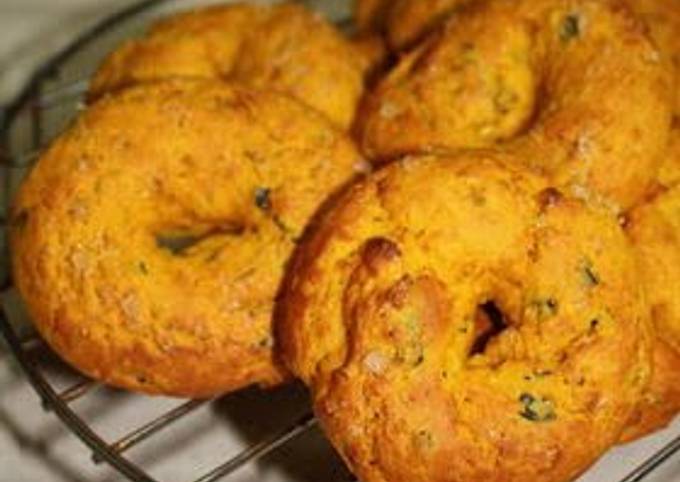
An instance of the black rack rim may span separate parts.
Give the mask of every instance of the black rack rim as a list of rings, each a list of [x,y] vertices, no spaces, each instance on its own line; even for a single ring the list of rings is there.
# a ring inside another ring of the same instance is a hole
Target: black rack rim
[[[5,136],[9,127],[14,120],[19,111],[29,103],[42,82],[48,78],[56,71],[58,66],[66,61],[80,50],[85,44],[119,24],[159,4],[167,2],[169,0],[142,0],[112,14],[99,21],[72,40],[36,68],[32,72],[22,88],[3,108],[3,114],[0,118],[0,133]]]
[[[59,398],[57,393],[38,371],[35,366],[23,351],[20,341],[9,322],[3,304],[0,308],[0,330],[7,341],[13,354],[45,405],[57,415],[92,451],[100,456],[114,468],[131,480],[138,482],[158,482],[125,458],[111,450],[106,442],[100,437],[77,415]]]

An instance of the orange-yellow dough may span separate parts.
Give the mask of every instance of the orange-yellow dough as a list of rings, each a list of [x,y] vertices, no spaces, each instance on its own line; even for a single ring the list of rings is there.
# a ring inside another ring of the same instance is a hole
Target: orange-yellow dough
[[[607,212],[590,208],[522,170],[499,167],[498,162],[512,166],[511,158],[499,153],[476,151],[453,158],[407,158],[385,167],[347,190],[333,205],[298,251],[284,291],[282,314],[277,330],[284,361],[312,390],[315,409],[328,436],[362,482],[567,482],[576,477],[617,441],[648,381],[651,334],[646,306],[631,249],[621,229]]]
[[[90,97],[96,98],[108,92],[139,83],[179,77],[190,78],[219,78],[239,81],[255,86],[281,91],[293,96],[324,113],[340,127],[347,128],[352,122],[358,101],[363,92],[364,63],[351,44],[329,23],[320,16],[299,5],[286,3],[278,6],[259,6],[243,4],[210,7],[175,15],[156,24],[140,39],[128,41],[109,56],[94,76],[90,88]]]
[[[680,212],[680,194],[676,192],[680,187],[680,96],[677,91],[680,80],[680,2],[676,0],[631,0],[631,4],[647,23],[665,61],[671,62],[675,77],[675,124],[672,130],[669,148],[663,158],[657,179],[661,191],[671,189],[669,193],[661,194],[659,199],[652,198],[648,204],[638,208],[631,217],[630,230],[640,261],[643,277],[647,282],[647,289],[651,304],[653,318],[668,326],[670,317],[675,317],[676,332],[680,332],[680,308],[666,311],[665,306],[676,304],[675,297],[680,295],[680,291],[674,290],[680,281],[680,270],[677,266],[680,243],[680,225],[674,222]],[[654,369],[651,382],[631,423],[624,433],[622,441],[631,441],[665,426],[680,412],[680,346],[673,347],[666,339],[668,327],[663,325],[657,329],[653,360]],[[658,278],[657,269],[667,270],[664,280]]]
[[[673,112],[674,120],[673,127],[671,131],[669,148],[663,158],[658,176],[658,180],[660,184],[667,187],[672,186],[680,182],[680,0],[630,0],[650,28],[650,33],[659,46],[663,59],[671,63],[675,81],[673,91],[674,97]]]
[[[584,199],[601,201],[616,211],[628,208],[641,198],[655,176],[669,136],[671,80],[667,65],[646,33],[646,28],[620,0],[496,0],[471,3],[397,65],[369,96],[359,120],[360,139],[366,153],[379,164],[406,154],[443,152],[497,145],[514,153],[517,162],[549,177],[553,183]]]
[[[327,196],[350,179],[361,161],[352,143],[320,115],[288,97],[214,81],[167,81],[131,88],[96,102],[47,150],[23,184],[12,206],[11,244],[15,281],[41,334],[56,351],[81,371],[106,383],[143,392],[190,397],[208,397],[252,384],[276,384],[287,376],[273,356],[270,329],[273,303],[287,260],[308,219]]]
[[[642,278],[645,284],[657,338],[654,350],[654,370],[651,384],[646,392],[638,412],[624,435],[624,441],[632,440],[664,426],[676,415],[680,412],[680,360],[680,184],[676,184],[666,191],[659,194],[649,202],[637,208],[631,213],[627,230],[634,244]],[[680,151],[674,153],[680,160]]]

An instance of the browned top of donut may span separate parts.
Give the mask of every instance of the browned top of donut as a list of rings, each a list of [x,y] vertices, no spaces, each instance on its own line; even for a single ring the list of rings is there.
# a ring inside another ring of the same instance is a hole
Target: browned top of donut
[[[607,214],[589,208],[523,171],[498,166],[512,160],[499,153],[479,151],[452,158],[410,158],[392,164],[345,192],[299,251],[287,286],[283,318],[278,328],[284,358],[291,370],[312,387],[316,409],[332,441],[362,481],[414,482],[449,481],[564,482],[579,474],[615,442],[636,405],[649,373],[649,337],[648,316],[630,248],[618,224]]]
[[[126,42],[112,53],[94,75],[90,89],[91,97],[96,98],[107,92],[140,83],[175,78],[202,78],[238,80],[254,86],[272,89],[291,95],[324,113],[340,127],[347,128],[353,120],[357,103],[363,91],[363,76],[370,66],[346,39],[323,17],[299,5],[289,3],[273,6],[238,4],[214,6],[181,13],[162,20],[153,26],[147,34],[138,39]]]
[[[576,196],[606,202],[614,209],[627,208],[638,201],[654,177],[668,138],[670,119],[670,73],[641,21],[619,0],[498,0],[490,2],[474,2],[454,16],[445,28],[433,34],[399,63],[368,98],[358,128],[365,151],[379,163],[409,153],[440,152],[494,145],[517,152],[518,162],[549,175],[556,184],[568,186]]]
[[[255,383],[272,383],[282,380],[282,370],[273,360],[270,328],[272,305],[287,260],[308,219],[329,194],[351,178],[361,160],[351,142],[318,114],[287,97],[212,81],[172,81],[135,87],[105,98],[91,107],[48,149],[21,188],[12,208],[11,244],[16,282],[42,335],[64,358],[91,376],[119,386],[148,392],[197,397],[209,396]]]

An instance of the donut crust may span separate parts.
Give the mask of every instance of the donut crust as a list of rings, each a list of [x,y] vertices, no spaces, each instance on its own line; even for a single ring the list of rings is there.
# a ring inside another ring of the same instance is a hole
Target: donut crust
[[[89,97],[95,99],[106,93],[140,83],[176,78],[225,79],[242,82],[252,86],[273,89],[295,97],[322,112],[337,125],[345,129],[352,123],[359,99],[363,92],[364,63],[351,44],[333,26],[320,16],[299,5],[286,3],[269,7],[244,4],[208,7],[175,15],[156,23],[144,37],[127,42],[108,56],[92,78]]]
[[[626,5],[616,0],[520,0],[500,0],[492,2],[473,2],[404,58],[368,96],[358,119],[359,138],[365,154],[380,164],[408,154],[443,153],[469,148],[497,147],[513,151],[522,165],[549,176],[554,184],[567,187],[575,196],[608,204],[615,212],[628,209],[643,197],[656,175],[667,142],[670,125],[671,75],[643,25]]]
[[[654,351],[654,369],[650,387],[646,390],[641,406],[624,435],[623,441],[633,440],[665,426],[680,412],[680,339],[680,249],[680,221],[677,214],[680,210],[680,183],[672,187],[636,209],[629,216],[627,231],[633,243],[641,274],[646,290],[656,336]]]
[[[351,142],[320,115],[286,96],[214,81],[169,81],[133,87],[95,103],[46,151],[23,184],[12,206],[11,246],[15,282],[39,331],[59,355],[87,375],[115,386],[148,393],[197,398],[209,397],[253,384],[274,385],[289,377],[272,352],[271,317],[274,301],[289,255],[309,218],[324,199],[352,177],[361,159]]]
[[[513,168],[506,154],[479,150],[452,158],[409,158],[393,163],[350,188],[320,221],[298,251],[284,291],[282,314],[276,326],[283,358],[291,371],[311,387],[315,410],[330,439],[360,480],[371,482],[491,482],[565,482],[576,477],[618,440],[648,381],[651,332],[646,306],[630,246],[616,222],[607,214],[548,187],[544,179]],[[479,316],[479,307],[492,301],[503,316],[506,325],[490,332],[488,317]]]

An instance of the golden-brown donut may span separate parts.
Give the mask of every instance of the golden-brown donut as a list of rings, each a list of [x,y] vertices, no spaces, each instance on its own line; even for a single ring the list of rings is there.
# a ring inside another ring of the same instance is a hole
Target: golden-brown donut
[[[665,314],[665,306],[676,304],[675,299],[680,293],[671,292],[680,278],[680,272],[673,263],[680,248],[678,227],[673,221],[675,214],[661,206],[670,204],[680,206],[680,196],[677,192],[680,181],[680,98],[677,94],[677,87],[680,83],[680,3],[675,0],[631,0],[631,4],[646,22],[653,37],[659,46],[663,58],[672,64],[675,77],[675,125],[671,132],[670,144],[661,164],[657,180],[661,190],[670,189],[671,193],[663,194],[659,200],[652,198],[650,204],[636,209],[631,217],[630,230],[640,262],[643,279],[647,281],[647,289],[652,307],[653,320],[674,317],[676,325],[680,327],[680,308]],[[653,353],[653,376],[640,405],[622,438],[624,443],[648,434],[668,424],[680,411],[680,349],[672,347],[666,340],[668,327],[660,326],[657,330]],[[660,280],[654,271],[659,268],[656,263],[662,264],[671,278]],[[660,284],[665,282],[670,283],[670,287]]]
[[[108,55],[91,79],[89,90],[89,97],[95,99],[106,93],[136,84],[175,77],[186,78],[222,78],[230,74],[242,48],[246,33],[266,15],[265,11],[251,4],[233,4],[228,6],[210,7],[186,12],[163,19],[152,25],[147,34],[139,39],[128,40]]]
[[[503,143],[503,149],[514,151],[522,164],[550,176],[556,185],[565,185],[581,197],[601,200],[616,210],[629,207],[640,198],[654,178],[667,141],[670,121],[670,74],[653,43],[648,39],[643,24],[618,0],[497,0],[489,2],[474,2],[400,62],[369,96],[360,120],[360,138],[366,153],[380,163],[405,154],[445,151]]]
[[[158,23],[142,38],[128,42],[111,54],[95,74],[90,87],[90,97],[96,98],[107,92],[137,83],[177,77],[222,78],[240,81],[254,86],[278,90],[294,96],[325,114],[339,126],[347,128],[353,120],[357,103],[363,92],[364,65],[349,42],[322,17],[298,5],[286,3],[274,6],[261,6],[238,4],[205,8],[177,15]]]
[[[406,158],[374,173],[341,196],[298,251],[285,289],[277,331],[286,365],[312,388],[315,410],[330,439],[362,482],[567,482],[584,470],[618,439],[648,380],[650,338],[648,313],[630,247],[621,229],[606,211],[595,210],[547,185],[545,181],[524,171],[500,168],[497,163],[514,164],[501,153],[477,151],[450,158]]]
[[[271,309],[288,258],[307,221],[326,196],[350,179],[360,158],[351,142],[317,113],[286,96],[212,81],[167,81],[130,88],[93,104],[43,155],[20,190],[12,208],[11,244],[15,281],[41,334],[58,353],[84,373],[113,385],[146,392],[189,397],[207,397],[255,383],[268,385],[282,381],[286,375],[272,354]]]
[[[654,350],[654,370],[651,384],[646,392],[638,412],[624,435],[624,440],[632,440],[664,426],[680,411],[680,317],[680,183],[631,212],[627,226],[627,231],[633,242],[652,313],[652,317],[657,339]]]

